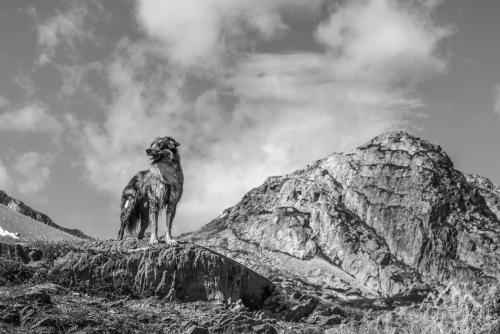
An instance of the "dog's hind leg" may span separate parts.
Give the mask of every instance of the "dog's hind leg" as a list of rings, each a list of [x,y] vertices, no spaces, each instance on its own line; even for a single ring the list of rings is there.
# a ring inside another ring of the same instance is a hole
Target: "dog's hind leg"
[[[149,225],[149,206],[143,206],[141,209],[140,213],[140,217],[139,222],[140,222],[140,226],[138,234],[138,239],[141,240],[145,237],[144,236],[145,232]]]
[[[144,238],[144,235],[147,228],[147,224],[143,224],[141,223],[140,229],[138,235],[138,239],[141,240]]]
[[[120,228],[118,232],[118,240],[122,240],[124,237],[124,233],[126,228],[130,230],[132,229],[136,219],[135,214],[135,198],[132,196],[122,197],[122,201],[120,219]]]
[[[126,223],[126,221],[122,220],[121,223],[120,228],[118,232],[118,238],[116,239],[121,240],[124,238],[124,234]]]

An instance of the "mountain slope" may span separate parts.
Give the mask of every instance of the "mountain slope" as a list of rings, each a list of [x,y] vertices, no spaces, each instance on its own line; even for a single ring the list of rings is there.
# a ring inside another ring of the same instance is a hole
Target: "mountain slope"
[[[402,131],[397,131],[380,135],[349,153],[337,153],[290,174],[268,178],[263,185],[248,192],[240,202],[199,231],[185,237],[234,257],[258,271],[289,277],[291,283],[296,279],[336,291],[341,298],[349,298],[349,292],[367,296],[389,296],[438,281],[451,280],[491,280],[500,273],[500,224],[498,218],[498,188],[486,179],[463,174],[455,169],[450,158],[440,147]]]
[[[10,209],[10,211],[13,211],[30,219],[25,220],[25,222],[37,221],[38,222],[47,225],[52,228],[82,239],[91,239],[78,229],[71,229],[65,228],[54,223],[51,218],[44,214],[40,212],[35,210],[28,206],[23,202],[10,196],[4,191],[0,190],[0,206],[2,206],[2,209],[0,217],[3,217],[6,221],[5,217],[11,217],[11,214],[4,215],[6,209]],[[18,216],[14,215],[14,217],[17,217],[16,221],[23,220],[22,217]],[[23,230],[26,231],[26,225]]]
[[[47,225],[10,209],[0,203],[0,243],[14,243],[39,240],[57,241],[68,240],[80,240],[82,239]]]

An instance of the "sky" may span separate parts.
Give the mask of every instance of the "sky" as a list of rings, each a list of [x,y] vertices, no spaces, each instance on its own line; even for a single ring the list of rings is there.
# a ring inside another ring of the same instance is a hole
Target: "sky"
[[[500,184],[500,19],[500,2],[493,0],[346,0],[183,0],[1,0],[0,5],[0,188],[50,216],[59,225],[78,229],[98,239],[115,238],[119,225],[119,200],[122,189],[136,172],[147,169],[150,162],[143,151],[156,136],[171,136],[181,143],[180,150],[185,179],[184,192],[174,222],[173,235],[198,229],[237,202],[248,190],[261,184],[268,176],[288,173],[334,152],[347,151],[387,130],[404,129],[444,147],[459,170],[480,174]]]

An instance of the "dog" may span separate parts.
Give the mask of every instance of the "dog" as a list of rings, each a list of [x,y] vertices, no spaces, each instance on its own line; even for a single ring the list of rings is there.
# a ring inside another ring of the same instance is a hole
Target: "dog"
[[[171,231],[173,220],[175,216],[177,205],[182,195],[184,178],[180,162],[180,156],[178,151],[179,143],[174,139],[168,136],[155,138],[148,149],[146,149],[146,153],[152,160],[151,168],[146,171],[140,171],[131,179],[122,192],[121,201],[120,228],[118,234],[118,239],[123,240],[125,229],[131,234],[135,231],[138,224],[140,224],[138,239],[143,239],[145,230],[152,223],[151,234],[149,244],[158,244],[158,217],[161,210],[166,208],[166,227],[165,242],[170,245],[174,245],[178,242],[172,238]]]

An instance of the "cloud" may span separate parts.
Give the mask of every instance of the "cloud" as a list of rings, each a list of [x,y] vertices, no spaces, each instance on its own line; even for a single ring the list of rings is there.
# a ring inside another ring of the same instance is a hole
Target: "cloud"
[[[6,190],[10,189],[11,185],[12,185],[12,181],[6,167],[0,159],[0,190]]]
[[[500,84],[497,84],[494,88],[494,95],[495,100],[493,110],[493,112],[499,115],[500,117]]]
[[[38,103],[33,103],[16,110],[10,110],[0,113],[0,131],[12,131],[25,133],[26,132],[59,134],[62,130],[62,125],[56,117],[47,112],[46,108]]]
[[[0,95],[0,110],[5,108],[9,106],[10,104],[10,102],[4,97]]]
[[[103,89],[107,88],[102,83],[101,74],[103,71],[103,65],[99,62],[90,62],[90,63],[75,65],[77,64],[67,65],[56,65],[57,69],[58,69],[63,83],[59,93],[59,97],[62,102],[70,103],[74,102],[76,98],[83,98],[88,103],[92,103],[93,107],[97,106],[99,108],[104,104],[105,94]]]
[[[252,117],[255,122],[262,123],[256,128],[265,129],[264,122],[275,124],[275,129],[269,129],[273,146],[289,147],[285,156],[304,157],[304,152],[308,160],[325,153],[328,148],[342,149],[390,128],[405,126],[407,118],[418,112],[424,106],[414,86],[430,76],[442,73],[446,68],[446,60],[438,54],[439,43],[452,33],[449,28],[433,23],[429,9],[435,6],[415,3],[411,6],[388,0],[369,1],[350,1],[341,6],[335,7],[328,18],[318,26],[314,34],[317,40],[325,46],[324,52],[299,52],[284,54],[260,53],[249,54],[241,61],[228,79],[228,84],[239,98],[240,105],[254,111]],[[295,166],[297,159],[291,159],[291,166]]]
[[[24,195],[32,195],[40,193],[48,184],[50,177],[50,167],[53,163],[53,159],[50,155],[37,152],[27,152],[19,156],[18,156],[12,167],[16,175],[16,185],[20,193]]]
[[[63,47],[67,50],[73,50],[77,44],[86,41],[91,40],[95,38],[92,26],[87,23],[90,13],[89,4],[81,1],[71,1],[66,6],[65,10],[59,11],[53,16],[37,24],[38,42],[40,49],[38,63],[43,65],[53,60],[59,47]],[[31,15],[38,19],[36,12]]]
[[[208,0],[204,1],[190,0],[180,1],[168,0],[164,1],[141,0],[137,1],[137,19],[148,35],[165,43],[170,60],[184,66],[203,66],[216,64],[222,59],[231,57],[236,48],[249,47],[248,33],[254,33],[258,38],[270,39],[280,36],[289,29],[283,19],[282,14],[283,10],[304,12],[317,11],[321,2],[317,0],[304,1],[300,0],[262,0],[258,1],[244,0],[235,1],[231,0]]]
[[[147,168],[147,159],[143,152],[155,136],[171,135],[180,141],[186,187],[174,226],[178,233],[199,227],[239,200],[246,191],[262,182],[268,176],[288,172],[335,151],[346,149],[390,128],[407,126],[407,121],[424,106],[416,88],[418,83],[446,69],[446,59],[439,55],[440,42],[452,32],[432,20],[433,4],[414,3],[410,6],[387,0],[345,2],[333,8],[324,21],[320,22],[316,11],[320,2],[267,1],[260,7],[249,1],[208,0],[204,3],[187,1],[182,3],[138,1],[137,18],[149,38],[139,41],[122,40],[106,69],[113,97],[107,108],[105,123],[85,123],[80,145],[87,178],[99,189],[110,194],[116,203],[121,190],[135,172]],[[323,51],[259,52],[259,43],[270,38],[278,39],[293,30],[283,14],[298,8],[317,23],[311,34]],[[214,72],[209,76],[198,70],[199,66]]]
[[[436,4],[413,2],[402,2],[391,0],[377,0],[369,1],[355,0],[347,3],[332,13],[327,21],[323,22],[316,31],[316,37],[318,41],[324,44],[332,58],[331,65],[327,68],[334,71],[335,76],[347,79],[360,79],[387,83],[404,81],[408,83],[418,82],[427,75],[443,71],[447,63],[437,55],[438,42],[452,33],[450,28],[435,24],[432,20],[429,8],[434,8]]]

